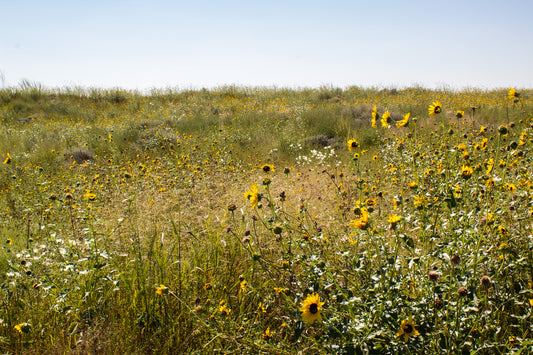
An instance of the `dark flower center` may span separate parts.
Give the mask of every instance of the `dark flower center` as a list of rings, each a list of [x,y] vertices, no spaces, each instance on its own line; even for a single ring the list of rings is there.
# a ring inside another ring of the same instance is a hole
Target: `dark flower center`
[[[440,113],[441,111],[441,107],[439,106],[435,106],[434,111],[436,113]]]
[[[264,172],[269,172],[270,171],[270,167],[268,166],[264,166],[263,169]]]
[[[404,327],[404,333],[408,334],[412,333],[414,328],[413,327],[412,325],[408,324],[407,323]]]
[[[312,303],[309,307],[309,312],[313,314],[316,314],[318,311],[318,305],[316,303]]]
[[[356,142],[352,142],[351,145],[352,148],[356,148],[357,147],[357,143]]]

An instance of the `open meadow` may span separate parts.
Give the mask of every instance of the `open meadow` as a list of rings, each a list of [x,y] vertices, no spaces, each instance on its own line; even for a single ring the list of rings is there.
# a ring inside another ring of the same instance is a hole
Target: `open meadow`
[[[418,354],[427,353],[474,354],[533,353],[533,90],[456,90],[350,88],[282,89],[227,86],[208,90],[154,90],[146,94],[121,90],[87,89],[48,89],[27,83],[21,87],[0,89],[0,352],[4,354],[296,354]]]

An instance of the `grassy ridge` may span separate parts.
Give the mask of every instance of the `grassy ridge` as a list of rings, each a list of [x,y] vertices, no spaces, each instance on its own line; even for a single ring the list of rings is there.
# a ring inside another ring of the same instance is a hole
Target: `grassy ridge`
[[[0,253],[0,350],[10,353],[233,353],[378,353],[497,352],[530,351],[533,266],[531,227],[533,204],[531,172],[531,91],[522,90],[516,98],[504,90],[433,91],[421,88],[396,89],[328,88],[297,90],[228,87],[193,91],[155,90],[148,94],[117,90],[52,90],[31,86],[0,90],[1,157],[0,227],[4,245]],[[373,106],[380,118],[388,111],[390,120],[371,125]],[[443,111],[430,117],[427,108],[437,100]],[[409,126],[396,125],[409,112]]]

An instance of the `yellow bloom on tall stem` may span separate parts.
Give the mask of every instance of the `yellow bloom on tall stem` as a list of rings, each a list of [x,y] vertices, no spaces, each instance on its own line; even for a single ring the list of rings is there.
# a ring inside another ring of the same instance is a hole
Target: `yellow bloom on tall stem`
[[[244,193],[244,197],[250,201],[252,208],[256,208],[261,198],[257,186],[255,184],[250,187],[250,190]]]
[[[526,131],[523,131],[520,136],[520,141],[519,139],[518,145],[522,146],[525,145],[528,139],[528,135]]]
[[[409,123],[409,121],[410,113],[406,113],[408,114],[403,115],[403,119],[396,122],[396,126],[399,128],[400,127],[407,127]]]
[[[492,172],[494,165],[494,159],[491,157],[486,163],[485,161],[486,173],[489,174]]]
[[[420,334],[416,329],[412,319],[412,315],[407,319],[409,320],[404,320],[402,321],[400,326],[400,330],[397,334],[398,337],[402,335],[404,336],[404,341],[408,341],[409,336],[413,336],[420,335]]]
[[[372,118],[371,125],[372,123],[372,128],[377,128],[377,127],[376,123],[379,118],[379,114],[377,112],[377,107],[375,104],[372,111]]]
[[[402,218],[403,217],[394,214],[390,214],[388,218],[388,222],[390,223],[390,228],[394,230],[397,224]]]
[[[383,115],[381,119],[381,121],[382,127],[387,128],[389,127],[390,112],[387,110]]]
[[[240,284],[240,289],[242,292],[246,292],[248,283],[246,280],[242,280]]]
[[[156,293],[157,295],[161,296],[167,294],[169,290],[165,285],[162,284],[157,288]]]
[[[11,162],[11,157],[9,153],[7,153],[6,157],[3,163],[4,164],[10,164]]]
[[[473,168],[469,166],[463,165],[461,169],[461,173],[463,178],[465,179],[469,179],[472,176],[473,172]]]
[[[429,106],[428,111],[429,115],[432,116],[439,114],[442,112],[442,107],[440,102],[439,101],[435,101]]]
[[[225,304],[221,304],[219,307],[219,311],[221,315],[226,316],[230,314],[231,313],[231,309],[227,307],[226,306]]]
[[[320,302],[320,298],[318,294],[315,293],[308,295],[306,299],[302,302],[302,306],[299,308],[302,313],[302,318],[306,323],[311,324],[317,321],[321,321],[321,308],[324,304],[324,302]]]
[[[518,99],[519,95],[514,88],[510,88],[509,92],[508,90],[508,95],[509,99],[513,100]]]
[[[368,227],[369,215],[368,211],[366,208],[362,207],[361,209],[360,207],[360,218],[356,220],[351,220],[350,225],[357,229],[365,229]]]

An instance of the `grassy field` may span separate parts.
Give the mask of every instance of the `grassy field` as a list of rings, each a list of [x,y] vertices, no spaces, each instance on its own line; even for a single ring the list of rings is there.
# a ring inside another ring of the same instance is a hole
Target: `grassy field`
[[[533,178],[533,90],[454,90],[350,88],[291,89],[227,87],[208,90],[154,90],[146,95],[132,91],[91,89],[48,89],[32,84],[0,90],[0,242],[0,352],[8,354],[138,354],[217,353],[284,354],[443,353],[485,354],[533,352]]]

